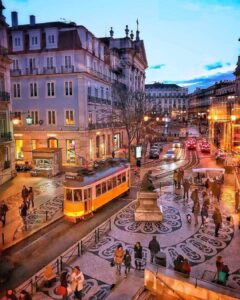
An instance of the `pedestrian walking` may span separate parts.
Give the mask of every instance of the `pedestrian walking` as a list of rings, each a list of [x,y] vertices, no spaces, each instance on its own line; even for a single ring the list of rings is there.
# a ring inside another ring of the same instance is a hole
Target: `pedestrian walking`
[[[134,247],[134,252],[135,264],[136,270],[141,270],[141,263],[143,255],[142,247],[140,243],[141,242],[137,242]]]
[[[182,174],[180,169],[178,169],[177,174],[177,179],[178,189],[180,189],[181,188]]]
[[[215,190],[216,194],[217,195],[215,195],[218,202],[220,202],[221,192],[221,184],[220,183],[216,183],[216,192]]]
[[[114,160],[115,156],[115,151],[113,149],[112,153],[112,157]]]
[[[197,188],[193,190],[191,194],[191,199],[192,199],[194,203],[199,201],[198,190]]]
[[[178,174],[177,170],[174,170],[173,175],[173,180],[175,189],[177,186],[178,178]]]
[[[219,208],[216,207],[212,217],[215,225],[215,237],[218,237],[218,232],[222,224],[222,216],[220,211]]]
[[[235,193],[235,212],[238,213],[239,209],[239,201],[240,193],[239,188]]]
[[[182,167],[179,169],[180,179],[180,183],[182,184],[183,183],[184,175],[184,169]]]
[[[25,185],[24,185],[22,189],[22,193],[21,191],[22,197],[24,202],[27,202],[28,198],[28,190]]]
[[[183,194],[184,201],[185,203],[185,199],[186,197],[188,202],[189,197],[190,182],[189,181],[186,177],[183,182],[183,188],[184,196]]]
[[[116,274],[121,275],[121,267],[123,260],[124,256],[124,252],[123,248],[121,244],[120,243],[117,247],[117,248],[114,253],[114,260],[116,268]]]
[[[4,200],[3,200],[0,206],[0,220],[2,221],[3,227],[5,226],[6,222],[6,215],[8,210],[9,210],[7,205]]]
[[[33,188],[31,187],[29,187],[28,194],[28,199],[29,209],[31,205],[32,209],[34,208],[34,195]]]
[[[202,225],[203,227],[208,217],[208,206],[207,205],[203,205],[201,211]]]
[[[199,201],[195,201],[193,207],[192,211],[195,219],[195,226],[199,225],[198,224],[198,218],[200,211],[200,205]]]
[[[77,266],[75,266],[71,275],[71,284],[72,290],[74,293],[74,297],[77,299],[81,300],[83,295],[82,296],[82,292],[84,284],[84,276],[79,267]]]
[[[125,267],[125,277],[126,279],[129,272],[130,272],[131,264],[131,256],[128,250],[126,250],[124,256],[123,260]]]
[[[28,209],[27,202],[23,201],[23,203],[21,205],[19,209],[20,211],[20,216],[22,217],[24,228],[25,226],[25,231],[27,228],[27,213]]]
[[[185,258],[182,264],[181,271],[183,273],[187,275],[188,276],[190,276],[191,268],[187,258]]]
[[[209,197],[206,191],[203,191],[202,194],[203,201],[203,205],[209,207],[210,203]]]
[[[62,296],[62,300],[67,300],[68,298],[68,272],[67,270],[63,270],[61,274],[60,275],[60,287],[59,285],[56,289],[56,294]]]
[[[149,243],[149,247],[148,247],[150,251],[151,257],[151,263],[155,262],[154,261],[154,259],[156,255],[160,250],[160,245],[156,238],[156,236],[153,236],[151,241]]]

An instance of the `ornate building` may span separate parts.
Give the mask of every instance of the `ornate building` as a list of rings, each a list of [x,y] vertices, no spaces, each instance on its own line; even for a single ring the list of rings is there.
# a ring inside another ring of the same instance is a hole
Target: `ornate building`
[[[187,109],[188,105],[188,98],[187,96],[188,92],[188,88],[181,87],[175,84],[166,84],[157,82],[152,84],[146,84],[145,87],[146,97],[148,101],[149,105],[149,110],[153,111],[161,115],[168,115],[173,118],[182,117],[186,116]]]
[[[83,159],[92,160],[109,156],[114,148],[115,152],[124,145],[126,137],[124,128],[120,126],[113,129],[110,120],[114,100],[112,96],[112,85],[117,81],[133,91],[139,90],[144,91],[145,70],[147,66],[147,61],[143,42],[139,37],[139,29],[136,33],[136,40],[126,25],[124,38],[115,38],[111,27],[109,38],[97,38],[83,26],[73,23],[54,22],[37,24],[34,16],[30,16],[30,24],[19,26],[17,13],[12,11],[12,26],[9,30],[10,53],[13,61],[11,72],[13,103],[13,108],[16,116],[19,120],[19,124],[15,127],[16,149],[16,158],[31,161],[33,149],[45,147],[54,148],[58,147],[62,149],[63,164],[80,164]],[[32,119],[32,125],[28,126],[24,118],[29,115]]]
[[[12,130],[11,117],[10,112],[11,112],[10,89],[10,67],[11,61],[8,55],[7,30],[8,25],[5,21],[5,18],[3,14],[4,7],[1,0],[0,1],[0,185],[14,176],[15,172],[14,146]]]

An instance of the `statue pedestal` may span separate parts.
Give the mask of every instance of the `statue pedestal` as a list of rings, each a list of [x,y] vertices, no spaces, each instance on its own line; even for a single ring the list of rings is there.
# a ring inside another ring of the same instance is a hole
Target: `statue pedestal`
[[[163,217],[162,210],[158,207],[157,202],[157,193],[153,192],[139,192],[137,197],[138,201],[138,204],[134,214],[135,218],[135,221],[154,221],[152,222],[162,221]]]

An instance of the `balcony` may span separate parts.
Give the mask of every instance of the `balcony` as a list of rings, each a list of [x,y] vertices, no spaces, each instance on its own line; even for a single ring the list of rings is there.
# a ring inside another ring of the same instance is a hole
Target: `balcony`
[[[55,74],[56,72],[56,67],[43,67],[43,74]]]
[[[12,133],[10,132],[0,132],[0,142],[7,142],[12,141]]]
[[[11,101],[10,100],[10,93],[4,91],[0,91],[0,101],[7,102]]]
[[[88,103],[95,103],[100,104],[111,105],[111,100],[109,99],[100,98],[89,95],[88,96]]]
[[[72,65],[70,66],[61,66],[61,72],[64,73],[73,73],[74,71],[74,66]]]
[[[21,76],[21,70],[19,69],[13,69],[11,70],[10,71],[10,75],[13,76]]]
[[[100,123],[89,123],[88,125],[88,129],[91,130],[98,129],[111,128],[109,129],[113,128],[116,128],[123,127],[123,123],[119,122],[102,122]]]
[[[26,68],[26,75],[38,75],[38,68]]]

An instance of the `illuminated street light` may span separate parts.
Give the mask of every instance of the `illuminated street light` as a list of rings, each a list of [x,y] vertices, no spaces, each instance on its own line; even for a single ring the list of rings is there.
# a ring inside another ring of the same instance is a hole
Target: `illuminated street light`
[[[160,118],[158,117],[157,116],[156,121],[159,122]]]
[[[217,119],[218,121],[218,116],[216,114],[214,117],[215,122]]]
[[[26,121],[27,125],[32,125],[33,121],[33,118],[28,114],[27,118],[26,116]]]
[[[232,122],[236,121],[236,115],[231,115],[231,121],[234,121]]]
[[[144,116],[144,120],[146,123],[149,119],[149,117],[148,116]]]

